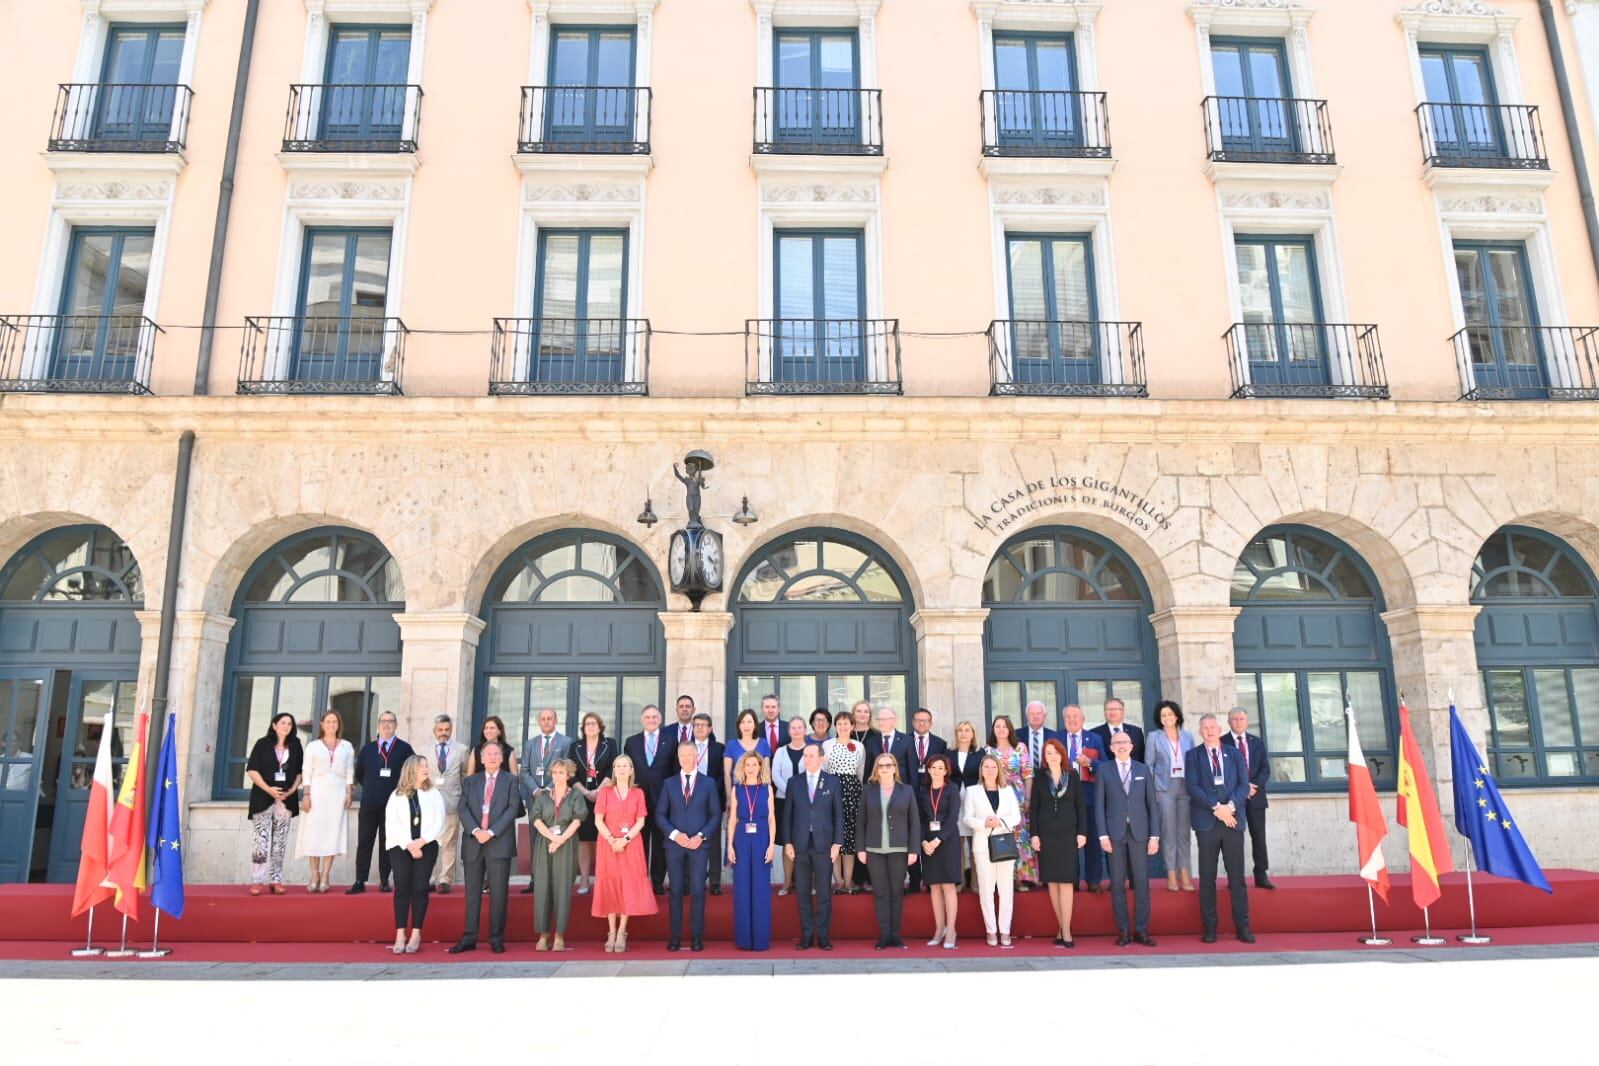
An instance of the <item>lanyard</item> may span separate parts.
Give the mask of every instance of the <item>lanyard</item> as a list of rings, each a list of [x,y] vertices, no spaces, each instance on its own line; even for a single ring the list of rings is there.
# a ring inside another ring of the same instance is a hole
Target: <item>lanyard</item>
[[[748,821],[753,823],[756,819],[754,796],[756,791],[749,786],[745,785],[740,787],[744,791],[745,795],[748,813]]]
[[[935,820],[939,818],[940,805],[941,797],[947,786],[943,786],[939,788],[929,790],[930,794],[932,810],[932,815]]]
[[[386,768],[389,762],[390,750],[392,746],[392,740],[385,743],[381,741],[378,744],[380,755]]]
[[[280,769],[285,767],[289,753],[286,748],[281,749],[275,748],[274,751]]]

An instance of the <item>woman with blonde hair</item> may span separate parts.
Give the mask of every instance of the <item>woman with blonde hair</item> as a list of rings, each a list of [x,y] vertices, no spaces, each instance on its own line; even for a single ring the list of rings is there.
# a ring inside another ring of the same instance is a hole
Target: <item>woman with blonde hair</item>
[[[979,767],[983,752],[983,746],[975,727],[971,721],[964,720],[955,725],[954,740],[948,753],[951,760],[950,782],[957,788],[957,807],[966,789],[975,786],[979,779]],[[971,831],[961,818],[960,826],[962,865],[962,884],[967,891],[973,889],[973,876]]]
[[[627,924],[630,916],[656,914],[657,905],[652,889],[641,836],[647,822],[646,797],[643,788],[636,784],[633,760],[625,754],[616,757],[610,768],[610,782],[598,789],[594,821],[598,837],[595,886],[591,912],[595,917],[605,916],[608,923],[607,952],[625,953],[627,943]]]
[[[997,942],[1006,949],[1011,947],[1011,926],[1017,849],[1014,830],[1021,824],[1021,812],[1015,793],[1008,785],[1005,769],[999,756],[990,752],[983,755],[979,765],[979,782],[963,794],[962,823],[972,831],[973,861],[988,945],[993,947]]]
[[[909,866],[916,863],[921,844],[921,822],[914,789],[900,780],[898,761],[892,753],[884,752],[875,759],[859,808],[856,836],[859,862],[868,868],[880,937],[875,946],[878,950],[907,947],[900,937],[906,873]]]
[[[385,840],[388,844],[394,891],[395,939],[393,954],[416,953],[420,948],[424,921],[427,913],[433,870],[439,851],[438,839],[449,816],[442,794],[434,787],[428,761],[425,757],[412,755],[401,767],[398,785],[385,806]],[[410,937],[405,939],[409,922]]]
[[[771,799],[770,776],[765,759],[755,750],[748,750],[737,762],[731,782],[726,854],[733,871],[734,918],[734,941],[739,950],[764,951],[769,947],[771,934],[771,872],[776,836],[775,816]]]
[[[534,889],[534,928],[537,935],[536,951],[552,950],[549,934],[553,927],[553,951],[566,951],[565,932],[570,914],[577,848],[571,841],[577,834],[587,811],[587,804],[574,786],[579,770],[570,758],[558,758],[549,763],[550,788],[537,793],[530,804],[529,815],[532,830],[540,838],[533,841],[531,852],[531,883]]]

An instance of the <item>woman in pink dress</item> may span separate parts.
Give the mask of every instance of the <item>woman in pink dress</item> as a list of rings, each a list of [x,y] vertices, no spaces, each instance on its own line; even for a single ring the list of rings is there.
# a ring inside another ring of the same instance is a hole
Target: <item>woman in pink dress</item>
[[[656,913],[657,906],[645,859],[643,842],[640,835],[647,819],[644,791],[635,785],[635,772],[631,758],[620,754],[610,768],[611,784],[599,789],[595,809],[595,823],[599,838],[592,915],[606,917],[609,925],[605,951],[620,953],[626,951],[628,918]]]

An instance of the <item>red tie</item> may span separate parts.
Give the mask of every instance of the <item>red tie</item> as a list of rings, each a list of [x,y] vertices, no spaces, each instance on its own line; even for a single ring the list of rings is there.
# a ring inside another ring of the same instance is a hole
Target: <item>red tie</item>
[[[1213,774],[1217,776],[1222,774],[1219,756],[1219,748],[1211,750],[1211,760],[1213,768]]]
[[[769,723],[768,730],[768,740],[769,748],[775,753],[778,747],[777,728],[775,723]]]
[[[927,739],[925,735],[921,735],[918,740],[918,762],[925,765],[927,755],[926,749],[927,745]]]
[[[1235,744],[1242,757],[1245,774],[1247,776],[1249,769],[1247,746],[1247,741],[1239,737]]]
[[[691,799],[693,786],[692,776],[685,776],[684,781],[684,796],[685,802]]]
[[[488,812],[491,808],[495,782],[495,775],[489,775],[486,780],[483,804],[484,810],[481,817],[481,826],[484,830],[489,828],[489,816]]]

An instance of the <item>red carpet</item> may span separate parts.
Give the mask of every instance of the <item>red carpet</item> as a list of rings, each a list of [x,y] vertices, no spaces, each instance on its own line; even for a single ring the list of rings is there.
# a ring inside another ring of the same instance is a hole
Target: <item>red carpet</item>
[[[160,923],[163,943],[216,945],[242,959],[236,950],[242,945],[291,944],[300,959],[324,950],[347,962],[354,943],[392,941],[392,898],[371,888],[363,896],[309,895],[302,886],[292,886],[287,896],[250,897],[240,885],[189,885],[185,918]],[[1251,918],[1264,950],[1295,950],[1296,943],[1343,947],[1353,943],[1349,936],[1369,928],[1366,893],[1357,877],[1280,878],[1275,893],[1250,889]],[[1572,870],[1546,871],[1556,892],[1550,896],[1514,882],[1476,876],[1477,922],[1499,938],[1518,928],[1540,937],[1559,927],[1586,926],[1599,914],[1599,874]],[[85,920],[69,918],[72,885],[0,885],[0,957],[38,957],[20,954],[24,945],[82,943]],[[834,897],[833,939],[841,948],[830,957],[883,957],[870,948],[876,934],[871,896]],[[1197,937],[1200,930],[1195,893],[1168,893],[1162,884],[1153,887],[1152,934],[1158,938]],[[1017,937],[1042,937],[1036,947],[1047,954],[1054,929],[1047,894],[1018,892],[1013,930]],[[1408,933],[1422,928],[1422,915],[1411,903],[1407,878],[1398,877],[1389,906],[1377,905],[1379,929],[1408,947]],[[1108,895],[1077,894],[1072,930],[1077,938],[1107,937],[1115,932]],[[732,936],[732,900],[726,895],[708,899],[706,938],[717,950],[699,957],[749,957],[731,947]],[[453,942],[461,931],[463,896],[459,888],[451,895],[434,895],[426,926],[429,940]],[[661,897],[661,913],[632,921],[629,957],[666,957],[662,945],[667,933],[666,898]],[[1463,874],[1446,876],[1444,896],[1431,915],[1434,929],[1459,931],[1469,924]],[[551,958],[530,951],[532,898],[513,888],[509,921],[510,955],[526,960]],[[603,943],[605,922],[588,915],[590,896],[575,896],[569,939],[575,946]],[[985,949],[981,916],[974,895],[961,894],[958,928],[964,950]],[[929,896],[907,896],[904,930],[907,942],[924,941],[932,930]],[[774,943],[783,947],[799,934],[795,898],[773,896]],[[97,942],[117,934],[120,917],[107,905],[97,911]],[[146,900],[144,921],[129,925],[130,942],[148,945],[151,913]],[[1220,900],[1223,942],[1232,944],[1225,889]],[[595,946],[559,958],[605,957]],[[367,948],[357,948],[354,957],[367,958]],[[473,958],[496,958],[483,949]],[[917,946],[916,955],[938,951]]]

